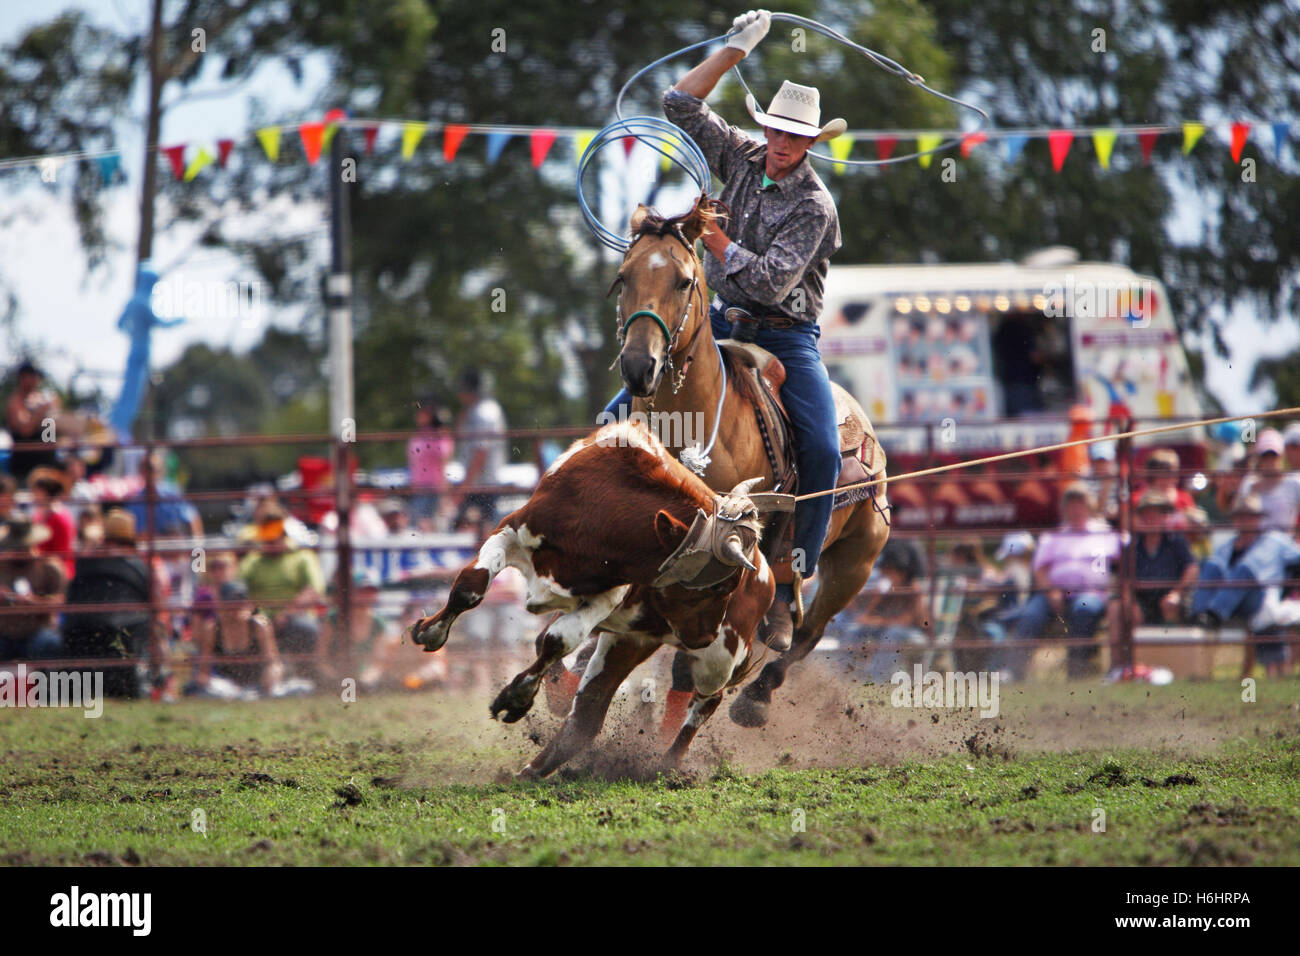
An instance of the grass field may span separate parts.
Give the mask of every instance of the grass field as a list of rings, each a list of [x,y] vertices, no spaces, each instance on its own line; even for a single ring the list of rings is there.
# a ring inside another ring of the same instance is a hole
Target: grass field
[[[0,711],[0,862],[7,864],[1047,864],[1300,864],[1300,681],[1260,683],[1258,703],[1243,703],[1236,682],[1188,683],[1160,688],[1058,682],[1004,688],[999,717],[980,721],[970,712],[895,709],[885,688],[840,689],[812,674],[778,700],[772,725],[760,731],[735,728],[721,709],[684,770],[660,777],[649,771],[651,708],[638,702],[619,705],[600,745],[580,765],[537,785],[507,779],[557,726],[544,708],[514,727],[488,721],[486,696],[386,695],[347,705],[328,698],[236,704],[190,701],[170,705],[108,702],[103,718],[88,721],[77,711]]]

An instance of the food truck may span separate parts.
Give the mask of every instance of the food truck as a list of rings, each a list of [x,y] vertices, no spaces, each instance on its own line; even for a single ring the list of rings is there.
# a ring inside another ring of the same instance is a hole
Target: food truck
[[[888,453],[891,473],[1105,433],[1108,419],[1131,414],[1141,427],[1157,425],[1164,419],[1200,417],[1201,409],[1179,332],[1163,284],[1119,264],[1080,262],[1074,250],[1053,246],[1018,263],[872,266],[832,265],[827,281],[820,348],[832,378],[856,396],[871,418]],[[952,490],[950,507],[899,515],[904,524],[985,527],[1055,521],[1055,485],[1050,506],[1029,507],[1013,493],[1025,480],[1014,472],[1055,470],[1060,459],[1046,457],[1007,462],[984,470],[986,482],[955,482],[951,488],[983,484],[985,501],[964,502],[968,495]],[[1201,467],[1204,458],[1195,432],[1147,442],[1176,448],[1183,468]]]

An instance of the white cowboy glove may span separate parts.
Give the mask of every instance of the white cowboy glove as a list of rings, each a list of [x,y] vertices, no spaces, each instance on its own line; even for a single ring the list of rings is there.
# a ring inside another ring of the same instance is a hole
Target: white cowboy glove
[[[740,50],[746,57],[770,30],[771,14],[766,10],[752,10],[735,18],[725,47]]]

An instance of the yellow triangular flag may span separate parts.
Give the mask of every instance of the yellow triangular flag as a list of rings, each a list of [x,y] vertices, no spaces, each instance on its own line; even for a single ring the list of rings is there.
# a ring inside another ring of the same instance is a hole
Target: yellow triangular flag
[[[829,141],[829,145],[832,156],[837,160],[844,160],[849,156],[853,143],[853,138],[848,135],[841,135]],[[845,163],[838,162],[834,163],[834,171],[838,174],[843,173],[847,167]]]
[[[596,130],[580,130],[574,134],[575,162],[579,161],[592,141],[595,135]]]
[[[216,157],[204,147],[200,147],[197,154],[190,162],[183,176],[184,181],[192,181],[202,169],[213,162]]]
[[[1099,162],[1103,168],[1108,169],[1111,155],[1116,137],[1115,131],[1110,129],[1094,131],[1092,138]]]
[[[668,142],[659,145],[663,152],[660,156],[659,164],[661,171],[668,171],[673,163],[672,157],[677,154],[681,139],[668,133],[667,138]]]
[[[1182,127],[1184,138],[1182,150],[1184,155],[1189,154],[1206,129],[1205,124],[1192,122],[1193,123],[1183,123]]]
[[[429,124],[422,122],[406,122],[403,127],[401,155],[404,160],[409,160],[413,155],[416,147],[422,138]]]
[[[937,134],[925,134],[918,137],[918,152],[923,153],[918,158],[920,165],[924,168],[929,168],[934,154],[928,152],[939,146],[943,139],[941,135]]]
[[[270,161],[274,162],[278,160],[281,131],[278,125],[257,130],[256,135]]]

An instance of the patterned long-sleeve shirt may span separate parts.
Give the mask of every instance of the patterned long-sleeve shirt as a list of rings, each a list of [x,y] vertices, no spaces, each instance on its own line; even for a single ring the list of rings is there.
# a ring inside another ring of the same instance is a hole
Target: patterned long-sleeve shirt
[[[705,256],[705,274],[711,290],[726,301],[758,315],[781,314],[801,322],[816,323],[821,315],[828,260],[842,245],[837,212],[830,194],[805,157],[788,175],[764,188],[766,147],[716,115],[704,101],[681,90],[669,89],[662,100],[666,117],[687,133],[701,149],[714,175],[724,183],[720,198],[731,210],[731,219],[725,230],[732,242],[722,263],[711,255]]]

